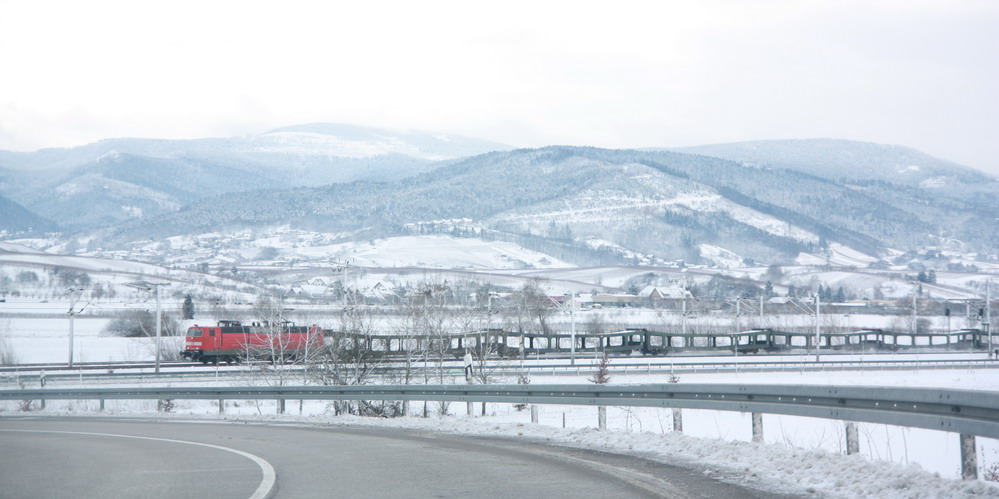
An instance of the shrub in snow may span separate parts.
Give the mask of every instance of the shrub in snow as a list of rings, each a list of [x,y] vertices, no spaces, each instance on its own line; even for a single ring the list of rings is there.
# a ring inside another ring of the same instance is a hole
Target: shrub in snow
[[[605,351],[598,364],[598,368],[594,375],[587,379],[594,384],[606,384],[610,382],[609,367],[610,358]]]

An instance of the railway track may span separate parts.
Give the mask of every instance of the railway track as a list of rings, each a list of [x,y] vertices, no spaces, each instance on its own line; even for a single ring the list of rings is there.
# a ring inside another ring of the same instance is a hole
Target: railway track
[[[738,363],[747,366],[754,364],[797,363],[816,364],[805,359],[814,357],[814,349],[761,354],[737,354],[719,352],[715,355],[654,355],[645,356],[611,355],[612,365],[658,365],[662,364],[681,365],[701,365]],[[82,371],[96,371],[139,370],[155,368],[155,361],[76,362],[70,368],[67,363],[22,363],[11,365],[0,365],[0,373],[23,373],[44,371],[51,374],[67,371],[78,373]],[[928,355],[940,355],[967,356],[952,360],[969,361],[986,359],[987,353],[979,351],[959,352],[944,350],[911,350],[890,352],[870,351],[821,350],[821,358],[858,356],[881,357],[891,357],[891,362],[907,362],[906,357],[916,358],[913,362],[933,362],[933,360],[919,359]],[[550,353],[546,354],[529,354],[523,361],[535,364],[545,362],[556,364],[572,361],[568,353]],[[160,360],[161,370],[204,367],[203,363],[184,360]],[[583,366],[596,361],[591,352],[579,352],[575,357],[575,362]],[[440,360],[430,359],[430,363],[459,366],[462,360],[457,356],[450,356]],[[406,363],[405,356],[386,356],[378,362],[387,365]],[[885,359],[863,360],[857,361],[826,360],[819,363],[830,366],[840,363],[885,361]],[[501,358],[491,362],[520,362],[520,359]],[[267,363],[263,361],[250,361],[247,365],[255,366]],[[730,356],[734,361],[716,360]],[[769,360],[751,360],[762,358]],[[699,359],[717,359],[708,361]]]

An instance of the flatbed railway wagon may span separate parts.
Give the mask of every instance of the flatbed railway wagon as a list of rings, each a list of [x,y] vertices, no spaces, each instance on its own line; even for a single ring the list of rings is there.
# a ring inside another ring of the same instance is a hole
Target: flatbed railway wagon
[[[199,361],[205,364],[223,362],[230,363],[248,360],[268,360],[272,362],[302,358],[323,348],[324,342],[323,331],[317,326],[296,326],[289,322],[277,324],[264,322],[243,325],[240,321],[224,320],[213,326],[195,325],[189,328],[186,335],[184,350],[180,352],[181,356],[195,362]]]

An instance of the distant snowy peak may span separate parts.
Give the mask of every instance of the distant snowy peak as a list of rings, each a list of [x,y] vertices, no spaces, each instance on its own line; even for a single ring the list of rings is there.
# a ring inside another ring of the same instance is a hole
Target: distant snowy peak
[[[836,139],[797,139],[793,140],[767,140],[717,144],[671,149],[675,151],[722,158],[752,166],[794,170],[829,179],[882,180],[915,185],[927,178],[939,176],[948,176],[965,183],[995,182],[995,180],[979,171],[948,161],[934,157],[912,148],[902,146]]]
[[[430,160],[441,160],[447,157],[424,152],[414,145],[403,142],[393,137],[379,137],[364,141],[346,139],[338,136],[305,132],[292,132],[275,132],[262,135],[254,139],[254,152],[276,153],[354,158],[368,158],[381,155],[398,154]]]
[[[257,152],[269,152],[354,158],[368,158],[384,155],[397,154],[432,161],[472,156],[488,152],[513,149],[507,145],[453,135],[391,130],[335,124],[318,123],[280,128],[255,137],[251,139]]]

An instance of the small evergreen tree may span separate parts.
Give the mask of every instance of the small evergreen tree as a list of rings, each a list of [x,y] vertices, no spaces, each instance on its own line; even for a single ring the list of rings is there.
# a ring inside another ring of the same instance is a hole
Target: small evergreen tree
[[[188,293],[185,297],[182,308],[182,316],[184,320],[189,320],[194,319],[195,312],[195,308],[193,302],[192,296]]]

